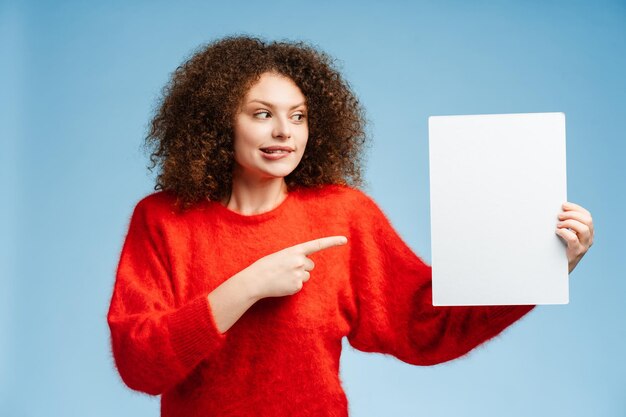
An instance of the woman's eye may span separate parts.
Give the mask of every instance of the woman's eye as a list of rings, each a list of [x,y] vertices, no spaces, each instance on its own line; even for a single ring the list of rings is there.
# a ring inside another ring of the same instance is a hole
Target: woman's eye
[[[271,117],[271,113],[268,111],[260,111],[256,113],[254,113],[254,117],[260,119],[266,119],[270,117]],[[294,114],[292,117],[293,120],[298,121],[302,121],[306,118],[305,114],[299,113],[298,114]]]

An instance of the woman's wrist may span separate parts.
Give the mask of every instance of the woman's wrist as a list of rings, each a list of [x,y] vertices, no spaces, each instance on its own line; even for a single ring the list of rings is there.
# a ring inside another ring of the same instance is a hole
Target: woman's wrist
[[[253,302],[253,303],[263,298],[261,289],[258,281],[245,270],[232,277],[237,281],[239,287],[241,288],[243,294],[245,294],[247,298]]]

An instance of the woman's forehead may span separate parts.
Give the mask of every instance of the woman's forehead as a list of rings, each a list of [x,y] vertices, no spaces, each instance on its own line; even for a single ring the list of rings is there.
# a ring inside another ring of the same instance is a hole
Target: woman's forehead
[[[304,95],[294,81],[290,78],[279,74],[271,73],[263,73],[257,82],[252,85],[247,92],[244,99],[245,104],[256,102],[267,105],[271,105],[290,108],[302,105],[306,100]]]

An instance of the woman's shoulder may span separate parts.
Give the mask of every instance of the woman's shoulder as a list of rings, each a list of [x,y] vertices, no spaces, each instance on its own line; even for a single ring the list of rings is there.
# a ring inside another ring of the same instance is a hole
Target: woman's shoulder
[[[374,201],[366,192],[359,188],[353,186],[338,184],[326,184],[326,185],[301,189],[297,191],[299,201],[309,210],[321,213],[324,212],[332,213],[333,216],[347,216],[355,219],[364,216],[370,216],[379,212],[378,207]]]
[[[137,216],[151,218],[161,218],[171,216],[175,216],[178,212],[176,195],[168,191],[158,191],[147,195],[139,199],[135,206],[133,216]]]
[[[146,195],[140,198],[136,204],[136,207],[141,208],[162,208],[175,207],[176,199],[175,195],[168,191],[164,191],[160,190]]]

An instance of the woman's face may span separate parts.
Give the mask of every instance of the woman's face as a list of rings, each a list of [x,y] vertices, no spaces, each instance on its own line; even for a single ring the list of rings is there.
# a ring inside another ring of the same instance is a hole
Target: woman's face
[[[234,130],[235,178],[260,179],[283,178],[292,172],[298,165],[303,155],[308,138],[307,110],[304,96],[296,84],[288,77],[269,72],[263,74],[257,83],[250,88],[244,98],[242,106],[235,117]]]

